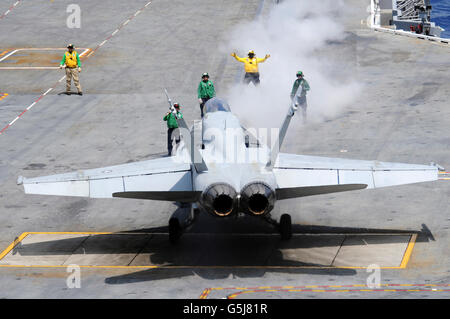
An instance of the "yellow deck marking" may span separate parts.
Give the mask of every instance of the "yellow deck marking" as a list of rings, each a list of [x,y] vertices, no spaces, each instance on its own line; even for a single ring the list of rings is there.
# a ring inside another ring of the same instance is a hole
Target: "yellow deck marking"
[[[19,243],[29,234],[25,232],[25,233],[22,234],[9,245],[0,255],[0,260],[5,256]]]
[[[417,234],[413,234],[411,237],[411,238],[408,245],[401,263],[400,268],[404,269],[407,265],[411,256],[415,243],[417,238]]]
[[[439,172],[438,175],[438,179],[441,180],[450,180],[450,172],[442,171],[444,172]]]
[[[118,235],[125,234],[145,234],[143,233],[122,233],[104,232],[28,232],[28,234],[35,234],[54,235],[94,235],[113,234],[120,234]]]
[[[9,94],[7,93],[0,93],[0,101],[7,97]]]

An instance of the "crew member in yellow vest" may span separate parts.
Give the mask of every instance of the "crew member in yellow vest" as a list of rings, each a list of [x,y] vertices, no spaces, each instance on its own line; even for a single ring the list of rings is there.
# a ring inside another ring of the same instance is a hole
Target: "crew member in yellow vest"
[[[66,94],[70,94],[71,82],[72,77],[73,81],[77,89],[79,95],[82,95],[82,90],[79,81],[79,72],[81,72],[81,64],[80,59],[78,53],[74,51],[74,47],[71,43],[66,47],[69,49],[65,53],[61,61],[60,66],[61,70],[65,65],[66,77]]]
[[[234,51],[231,55],[238,61],[244,63],[245,74],[243,82],[247,84],[251,82],[253,82],[255,86],[259,85],[260,81],[259,77],[259,73],[258,64],[266,61],[270,56],[268,53],[264,58],[257,58],[253,50],[252,50],[248,52],[248,57],[244,58],[238,57]]]

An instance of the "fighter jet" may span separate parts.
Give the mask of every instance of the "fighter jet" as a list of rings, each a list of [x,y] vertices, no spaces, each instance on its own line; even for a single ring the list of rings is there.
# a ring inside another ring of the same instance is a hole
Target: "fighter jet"
[[[249,143],[249,131],[244,128],[225,100],[218,98],[211,98],[205,105],[205,115],[201,123],[201,134],[200,143],[196,143],[195,128],[188,128],[184,119],[177,119],[181,131],[183,143],[174,156],[63,174],[32,178],[19,177],[18,184],[23,184],[25,193],[30,194],[89,197],[94,198],[123,198],[155,200],[176,202],[190,211],[186,218],[173,214],[169,221],[169,240],[174,243],[179,239],[186,226],[191,224],[197,215],[205,212],[221,219],[249,215],[263,219],[277,226],[283,240],[289,240],[292,235],[292,224],[290,215],[283,213],[278,221],[270,216],[279,200],[315,195],[433,181],[438,180],[438,165],[420,165],[310,156],[283,153],[279,152],[291,120],[298,108],[295,104],[290,105],[272,147],[259,142],[254,145]]]

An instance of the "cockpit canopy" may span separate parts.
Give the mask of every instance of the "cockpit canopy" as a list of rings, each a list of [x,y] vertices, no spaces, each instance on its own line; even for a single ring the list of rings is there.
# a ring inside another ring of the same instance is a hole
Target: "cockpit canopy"
[[[218,98],[214,97],[212,98],[206,102],[204,108],[206,113],[218,112],[219,111],[227,112],[231,112],[231,110],[229,105],[225,100]]]

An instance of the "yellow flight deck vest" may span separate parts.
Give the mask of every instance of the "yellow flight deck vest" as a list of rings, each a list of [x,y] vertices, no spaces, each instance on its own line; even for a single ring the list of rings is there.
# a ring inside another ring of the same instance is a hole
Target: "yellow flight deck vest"
[[[265,58],[257,58],[255,57],[251,59],[248,57],[244,58],[238,57],[236,54],[235,58],[237,61],[245,63],[244,64],[244,68],[246,73],[255,73],[259,72],[258,69],[258,63],[264,62],[267,59]]]
[[[72,52],[72,55],[68,50],[65,54],[65,62],[66,66],[70,68],[74,68],[77,67],[77,52],[75,51]]]

